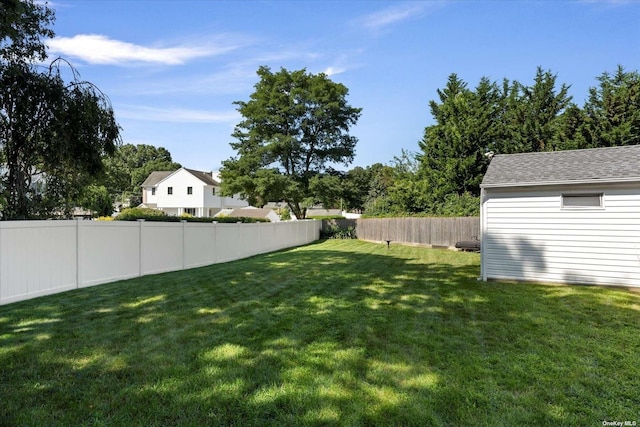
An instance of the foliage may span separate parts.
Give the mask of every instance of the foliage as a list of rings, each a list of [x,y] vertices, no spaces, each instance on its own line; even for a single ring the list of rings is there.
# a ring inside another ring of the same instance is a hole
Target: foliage
[[[408,426],[419,425],[527,426],[542,425],[589,426],[607,420],[636,420],[640,404],[637,383],[640,354],[637,350],[640,294],[621,289],[592,286],[547,286],[532,284],[477,282],[480,255],[399,245],[382,245],[353,240],[333,240],[212,266],[132,279],[0,306],[2,425],[130,425],[163,426],[170,425],[303,426],[326,425]]]
[[[329,224],[329,226],[321,229],[320,235],[320,239],[357,239],[356,227],[351,226],[341,227],[335,224]]]
[[[114,151],[119,138],[119,129],[108,99],[96,86],[80,79],[78,73],[64,60],[56,59],[44,71],[33,62],[45,60],[45,47],[42,38],[53,37],[53,32],[48,27],[54,20],[53,11],[45,4],[28,1],[5,0],[2,4],[0,19],[0,120],[0,188],[3,205],[2,219],[25,219],[39,217],[68,216],[82,195],[82,189],[93,181],[102,171],[102,157]],[[69,82],[64,81],[63,76],[69,70],[71,77]]]
[[[463,217],[480,216],[480,198],[469,193],[464,193],[460,195],[452,193],[452,194],[445,195],[443,201],[433,206],[430,213],[434,216],[447,217]]]
[[[120,203],[128,203],[135,205],[141,203],[141,185],[152,171],[174,171],[180,168],[180,164],[173,161],[170,152],[163,147],[159,147],[143,144],[134,145],[130,144],[124,144],[116,149],[113,154],[104,158],[105,175],[104,184],[108,189],[110,194],[117,197]]]
[[[618,66],[617,70],[612,74],[605,72],[598,78],[599,86],[590,88],[589,97],[583,108],[584,113],[582,125],[579,129],[579,134],[584,142],[584,148],[590,148],[640,144],[640,75],[639,71],[626,72],[622,66]]]
[[[334,199],[333,195],[317,194],[313,191],[335,190],[334,180],[324,181],[324,176],[333,164],[349,164],[353,159],[357,139],[348,133],[350,127],[356,124],[361,110],[350,106],[345,99],[349,91],[344,85],[333,82],[324,74],[313,75],[303,70],[289,72],[284,68],[275,73],[263,66],[256,72],[260,78],[248,102],[239,101],[235,103],[243,119],[235,128],[233,135],[237,141],[230,144],[238,156],[224,161],[221,173],[223,195],[241,194],[250,204],[261,206],[269,201],[284,200],[297,218],[305,218],[307,205],[316,198]]]
[[[306,217],[309,219],[322,220],[328,220],[345,219],[345,217],[341,215],[320,215],[318,216],[310,216]]]
[[[283,221],[287,221],[291,220],[291,216],[290,211],[288,208],[284,207],[285,208],[281,208],[277,211],[281,220]]]
[[[190,222],[213,223],[211,222],[226,223],[248,223],[269,222],[269,219],[258,218],[236,217],[221,216],[219,217],[194,217],[189,215],[175,216],[170,216],[160,210],[148,208],[125,208],[115,219],[119,221],[135,221],[141,219],[148,221],[173,222],[178,222],[183,221]]]
[[[46,57],[46,47],[43,40],[54,37],[54,32],[48,27],[54,23],[55,18],[53,10],[44,3],[31,0],[2,0],[0,7],[0,62],[43,61]]]
[[[38,72],[33,66],[22,63],[6,63],[0,65],[0,87],[5,88],[0,94],[0,157],[4,164],[1,180],[3,196],[7,203],[3,213],[3,219],[25,219],[50,215],[56,212],[69,212],[81,194],[81,189],[102,171],[102,156],[113,151],[119,138],[119,129],[107,99],[94,85],[81,81],[75,73],[73,82],[66,83],[62,80],[60,67],[62,63],[58,59],[44,72]]]
[[[123,221],[134,221],[139,219],[152,220],[163,219],[170,218],[163,211],[156,209],[150,208],[146,208],[134,207],[124,209],[116,216],[116,220]]]
[[[95,220],[100,221],[113,221],[114,219],[114,217],[112,216],[100,216],[96,218],[95,219]]]
[[[82,190],[79,203],[81,207],[91,211],[98,216],[110,216],[113,212],[113,200],[106,187],[94,184],[90,184]]]

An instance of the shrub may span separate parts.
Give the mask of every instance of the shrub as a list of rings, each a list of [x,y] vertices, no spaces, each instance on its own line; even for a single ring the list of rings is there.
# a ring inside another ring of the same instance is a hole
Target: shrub
[[[100,216],[95,219],[98,221],[113,221],[114,219],[114,217],[110,216]]]
[[[351,226],[346,227],[339,227],[335,225],[330,225],[328,229],[321,230],[320,237],[322,239],[357,239],[356,231],[355,227]]]
[[[202,223],[210,223],[214,222],[223,223],[235,223],[239,222],[244,223],[270,222],[268,219],[258,218],[236,217],[194,217],[188,214],[180,216],[169,216],[159,210],[148,208],[129,208],[124,210],[114,219],[121,221],[135,221],[139,219],[143,219],[147,221],[178,222],[182,221]]]
[[[156,220],[167,218],[167,215],[163,212],[159,210],[150,208],[139,208],[135,207],[133,208],[129,208],[123,209],[120,213],[116,218],[116,220],[123,221],[134,221],[139,219],[152,220]]]
[[[346,219],[344,216],[340,215],[329,215],[325,216],[308,216],[307,219],[322,220],[342,219]]]

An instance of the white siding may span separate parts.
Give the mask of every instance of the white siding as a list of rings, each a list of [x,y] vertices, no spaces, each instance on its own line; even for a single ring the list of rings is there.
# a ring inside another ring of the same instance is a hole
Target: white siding
[[[172,208],[176,209],[191,208],[202,208],[204,205],[204,191],[205,185],[202,181],[186,170],[180,169],[159,183],[156,194],[158,198],[158,208]],[[187,193],[187,187],[192,187],[192,194]],[[172,195],[168,194],[168,187],[172,187]]]
[[[561,194],[594,191],[588,187],[573,188],[564,187],[545,191],[514,191],[486,189],[482,209],[482,279],[509,279],[567,283],[579,283],[640,286],[640,188],[600,188],[595,191],[604,193],[604,208],[561,208]]]
[[[144,190],[143,195],[146,199],[146,203],[157,203],[157,208],[162,210],[169,215],[180,215],[184,213],[186,208],[195,209],[195,216],[210,216],[210,208],[217,212],[223,208],[239,208],[248,206],[247,202],[238,198],[224,197],[218,196],[219,188],[216,188],[216,195],[213,194],[213,186],[208,185],[204,182],[186,170],[180,169],[159,183],[157,187],[155,196],[151,196],[151,192],[150,188]],[[192,188],[192,194],[188,194],[188,187]],[[170,186],[172,190],[172,194],[167,194]]]

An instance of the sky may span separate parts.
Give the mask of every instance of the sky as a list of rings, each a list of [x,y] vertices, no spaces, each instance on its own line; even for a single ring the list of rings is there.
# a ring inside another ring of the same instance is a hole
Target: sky
[[[197,170],[219,170],[221,162],[237,154],[230,146],[234,127],[242,120],[233,102],[248,101],[258,79],[256,72],[263,64],[273,71],[306,69],[310,74],[324,73],[350,90],[347,99],[350,106],[362,108],[361,118],[349,132],[358,138],[354,163],[339,167],[344,170],[376,163],[390,164],[404,150],[418,153],[425,127],[435,124],[428,106],[453,72],[473,89],[484,75],[497,83],[506,78],[531,85],[538,66],[557,75],[558,89],[562,83],[568,84],[575,103],[582,107],[590,87],[598,85],[597,77],[622,65],[628,71],[640,70],[640,0],[526,1],[428,1],[328,0],[322,1],[250,0],[55,0],[47,2],[57,15],[53,28],[57,37],[47,41],[50,58],[61,56],[70,61],[84,79],[93,83],[110,98],[124,144],[148,144],[169,149],[175,162]]]

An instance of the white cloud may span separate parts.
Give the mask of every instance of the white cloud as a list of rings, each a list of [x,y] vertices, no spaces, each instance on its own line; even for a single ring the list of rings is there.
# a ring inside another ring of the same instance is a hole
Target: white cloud
[[[51,53],[78,58],[92,64],[104,64],[119,65],[129,63],[154,63],[170,65],[182,64],[191,59],[222,54],[236,49],[238,46],[230,43],[226,44],[222,41],[214,42],[205,44],[181,45],[170,47],[148,47],[111,39],[104,35],[92,34],[81,34],[71,37],[57,37],[48,41],[48,45]]]
[[[380,30],[389,26],[411,18],[422,13],[427,6],[427,3],[423,2],[424,3],[405,3],[393,6],[383,10],[362,17],[358,22],[365,28],[371,30]]]
[[[172,108],[157,108],[153,107],[125,105],[115,109],[116,119],[122,118],[135,120],[168,122],[177,123],[234,123],[238,121],[240,117],[239,113],[235,111],[216,112],[210,111],[188,109]]]
[[[329,67],[323,71],[323,73],[330,77],[331,76],[343,73],[348,70],[345,69],[347,68],[337,67],[331,67],[332,66]]]

